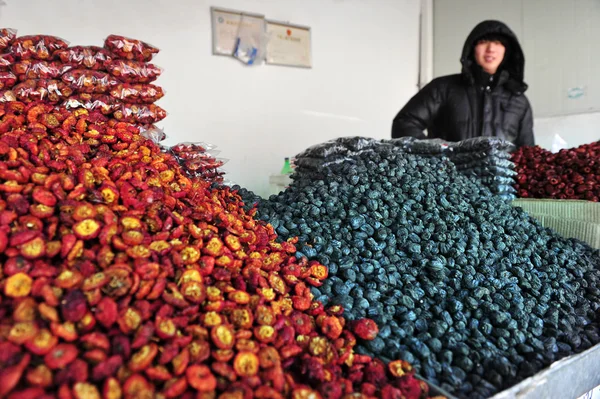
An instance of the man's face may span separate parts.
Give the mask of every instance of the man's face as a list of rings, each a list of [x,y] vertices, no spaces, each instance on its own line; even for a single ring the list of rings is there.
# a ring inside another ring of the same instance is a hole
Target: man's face
[[[476,43],[474,53],[474,57],[478,65],[480,65],[484,71],[490,74],[495,74],[503,60],[505,55],[505,47],[499,40],[481,40]]]

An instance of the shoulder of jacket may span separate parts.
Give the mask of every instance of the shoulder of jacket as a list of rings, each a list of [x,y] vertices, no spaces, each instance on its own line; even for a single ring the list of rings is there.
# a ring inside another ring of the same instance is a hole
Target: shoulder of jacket
[[[450,85],[459,84],[463,82],[463,79],[461,74],[455,74],[451,75],[447,75],[438,77],[433,79],[430,83],[430,84],[437,85],[445,84],[446,85]]]

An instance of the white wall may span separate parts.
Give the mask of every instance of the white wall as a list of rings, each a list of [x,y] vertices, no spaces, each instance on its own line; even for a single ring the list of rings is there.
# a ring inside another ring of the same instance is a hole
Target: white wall
[[[382,138],[390,135],[392,118],[416,90],[418,70],[418,22],[420,2],[415,0],[68,0],[4,0],[5,6],[0,8],[0,25],[17,28],[20,35],[40,33],[57,35],[77,44],[100,45],[107,34],[118,33],[148,41],[162,49],[154,61],[166,70],[158,82],[168,92],[159,104],[170,113],[162,124],[170,138],[169,143],[203,140],[218,145],[222,157],[231,159],[226,166],[232,180],[262,194],[268,192],[268,174],[281,170],[284,156],[293,156],[308,146],[339,136],[360,135]],[[264,14],[269,18],[310,26],[313,40],[313,69],[300,69],[271,66],[248,68],[232,58],[211,56],[210,5]]]
[[[527,95],[531,102],[535,118],[534,125],[536,143],[545,148],[551,149],[556,134],[562,137],[569,147],[591,142],[600,139],[600,112],[575,113],[574,108],[583,109],[576,103],[591,100],[589,95],[576,100],[565,99],[567,90],[562,88],[583,83],[592,95],[593,87],[599,87],[600,78],[596,72],[588,75],[579,72],[564,60],[565,56],[578,65],[585,66],[582,60],[592,60],[599,55],[587,44],[588,36],[593,39],[598,36],[585,34],[586,29],[600,26],[597,0],[553,0],[553,4],[562,6],[561,10],[566,9],[564,24],[547,22],[559,18],[558,7],[552,12],[538,12],[541,3],[549,7],[544,0],[506,0],[502,2],[495,0],[433,0],[434,60],[434,76],[460,72],[460,55],[464,41],[471,30],[477,23],[485,19],[497,19],[506,22],[518,36],[525,53],[526,64],[525,79],[530,85]],[[555,40],[556,34],[570,37],[574,45],[563,45]],[[579,29],[572,30],[564,27],[580,20]],[[600,104],[590,104],[586,109],[598,109]],[[596,11],[585,14],[584,5]],[[556,113],[564,113],[559,116],[547,116]]]

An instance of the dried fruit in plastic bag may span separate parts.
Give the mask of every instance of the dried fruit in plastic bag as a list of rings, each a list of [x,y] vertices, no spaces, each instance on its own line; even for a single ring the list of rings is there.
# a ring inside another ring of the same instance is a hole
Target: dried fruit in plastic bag
[[[55,56],[65,64],[73,66],[96,70],[104,69],[106,62],[110,62],[114,57],[108,50],[95,46],[74,46],[57,52]]]
[[[64,83],[58,80],[32,79],[18,84],[12,89],[17,99],[24,102],[39,101],[46,101],[52,103],[56,103],[65,99],[73,93],[73,90]]]
[[[147,128],[141,128],[140,131],[141,136],[153,141],[153,142],[157,144],[166,139],[166,135],[162,129],[156,126],[153,125]]]
[[[63,104],[67,109],[82,108],[92,111],[98,110],[105,115],[113,114],[122,104],[116,99],[107,95],[82,93],[68,98]]]
[[[138,61],[124,60],[114,60],[105,64],[108,72],[122,81],[128,83],[149,83],[157,79],[162,72],[161,68],[153,64]]]
[[[80,92],[87,93],[93,93],[100,94],[105,93],[113,87],[118,85],[119,81],[115,78],[107,73],[103,72],[84,69],[78,69],[66,73],[62,76],[62,80],[72,88]]]
[[[105,40],[104,47],[112,52],[119,57],[129,60],[145,61],[146,62],[151,60],[153,56],[159,52],[159,49],[149,44],[139,40],[133,39],[118,35],[110,35]]]
[[[204,171],[216,169],[224,165],[227,161],[226,159],[210,157],[201,159],[185,160],[181,164],[184,168],[191,172],[204,172]]]
[[[4,71],[0,71],[0,90],[3,90],[8,89],[14,86],[17,82],[17,77],[12,72]]]
[[[15,93],[11,90],[7,90],[0,92],[0,103],[11,102],[17,101],[17,99]]]
[[[22,81],[29,79],[54,79],[59,77],[64,73],[71,69],[71,66],[61,64],[56,62],[52,62],[35,60],[22,60],[12,65],[12,71],[16,74],[18,79]]]
[[[2,51],[9,47],[13,42],[15,39],[17,34],[17,30],[15,29],[7,28],[3,28],[1,29],[0,30],[0,51]]]
[[[164,92],[161,87],[151,84],[134,84],[124,83],[116,86],[110,90],[110,94],[114,97],[123,101],[131,103],[154,103],[164,96]]]
[[[51,59],[56,51],[64,49],[68,47],[68,43],[62,39],[57,37],[44,35],[33,35],[29,36],[23,36],[15,39],[10,48],[10,53],[20,59],[29,59],[33,58],[41,60],[47,60]]]
[[[14,58],[11,54],[5,53],[7,54],[0,54],[0,70],[4,71],[8,71],[11,70],[12,66],[14,63]]]
[[[184,142],[174,145],[169,149],[178,157],[182,159],[194,159],[197,154],[202,154],[215,148],[215,146],[207,143],[199,142]]]
[[[145,124],[152,124],[164,119],[167,115],[166,111],[162,108],[154,104],[121,104],[114,113],[114,118],[120,121],[132,123]]]

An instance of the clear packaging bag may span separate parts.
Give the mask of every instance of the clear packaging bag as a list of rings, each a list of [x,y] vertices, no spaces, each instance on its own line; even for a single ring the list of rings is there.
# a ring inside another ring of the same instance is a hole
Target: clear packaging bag
[[[267,35],[265,31],[263,20],[257,21],[259,20],[255,17],[242,14],[236,41],[236,45],[233,53],[233,57],[250,66],[260,65],[264,59],[267,39]],[[256,27],[257,23],[262,23],[262,27],[258,29]]]
[[[154,104],[128,104],[122,104],[114,111],[113,116],[116,120],[138,124],[152,124],[161,121],[167,116],[167,112],[159,106]]]
[[[108,72],[123,82],[128,83],[149,83],[154,81],[163,73],[161,68],[153,64],[138,61],[122,60],[114,60],[105,64]]]
[[[117,86],[121,83],[114,77],[105,72],[86,69],[78,69],[65,73],[62,77],[62,81],[78,92],[87,93],[102,94],[108,92],[112,88]]]
[[[57,62],[33,60],[21,60],[12,65],[12,71],[17,76],[18,80],[22,81],[30,79],[56,79],[74,67]]]
[[[80,94],[68,98],[63,104],[67,109],[82,108],[92,111],[100,111],[102,114],[107,115],[111,114],[117,110],[121,105],[119,101],[107,95],[97,94],[80,93]]]
[[[18,84],[12,89],[17,99],[22,102],[45,101],[52,103],[57,103],[62,102],[73,94],[73,90],[63,82],[59,80],[31,79]]]
[[[164,130],[154,125],[150,125],[150,126],[143,128],[140,129],[140,135],[152,141],[157,144],[163,141],[167,138],[167,136],[164,131]]]
[[[29,36],[22,36],[15,39],[10,48],[10,53],[18,59],[26,59],[51,60],[56,51],[62,50],[68,47],[68,42],[60,38],[54,36],[40,35],[33,35]]]
[[[17,30],[16,29],[6,28],[1,28],[0,31],[0,51],[3,51],[11,46],[15,39],[17,34]]]
[[[95,46],[74,46],[56,52],[55,57],[64,64],[79,68],[85,68],[95,70],[103,70],[105,63],[111,61],[114,57],[108,50]]]
[[[119,99],[125,102],[134,103],[153,103],[165,96],[162,87],[151,84],[138,84],[122,83],[117,85],[110,90],[110,94],[115,98]]]
[[[170,151],[175,155],[182,159],[193,159],[194,154],[200,153],[204,153],[212,150],[216,147],[214,145],[202,142],[183,142],[175,145],[170,148]]]
[[[0,71],[0,91],[12,88],[17,82],[17,78],[16,75],[11,72],[7,71]]]
[[[12,54],[7,53],[5,54],[0,54],[0,71],[10,71],[15,61],[13,56],[12,55]]]
[[[130,60],[134,60],[146,62],[150,61],[154,55],[158,53],[159,49],[152,45],[142,41],[118,35],[109,35],[105,40],[104,47],[122,59]]]
[[[12,90],[6,90],[0,92],[0,103],[11,102],[17,101],[17,100],[16,96]]]

